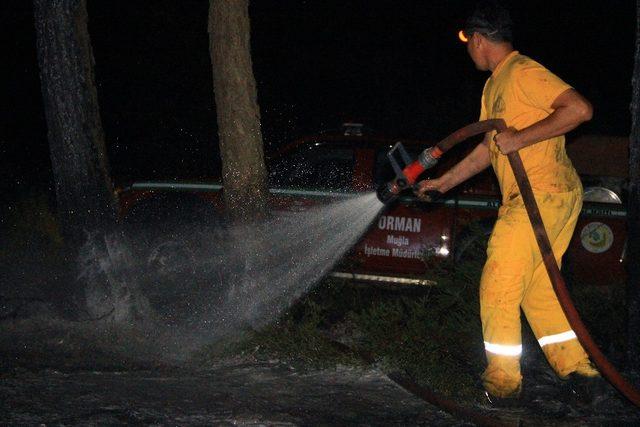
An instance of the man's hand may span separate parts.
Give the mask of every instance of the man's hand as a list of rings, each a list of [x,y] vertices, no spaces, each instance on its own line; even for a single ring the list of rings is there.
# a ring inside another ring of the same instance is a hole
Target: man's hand
[[[421,200],[426,201],[432,201],[432,196],[428,193],[434,192],[443,193],[441,181],[440,179],[426,179],[416,184],[416,188],[414,191],[415,195]]]
[[[443,194],[460,183],[473,176],[485,169],[491,164],[488,143],[491,133],[487,133],[482,143],[477,145],[466,157],[438,178],[432,179],[428,179],[421,181],[415,185],[414,192],[419,199],[427,201],[431,201],[430,192],[438,192]]]
[[[567,89],[554,100],[551,106],[552,112],[549,116],[525,128],[517,130],[510,128],[494,136],[494,140],[501,153],[505,155],[541,141],[562,135],[574,129],[582,123],[591,119],[593,113],[593,109],[590,103],[574,89]]]
[[[514,128],[509,128],[504,131],[496,134],[493,139],[497,147],[502,154],[506,155],[519,150],[524,146],[519,136],[519,132]]]

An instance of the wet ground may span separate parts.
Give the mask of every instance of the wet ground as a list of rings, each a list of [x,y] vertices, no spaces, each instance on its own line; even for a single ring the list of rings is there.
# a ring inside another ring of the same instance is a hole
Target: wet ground
[[[25,320],[7,320],[0,322],[0,425],[173,425],[308,426],[471,425],[422,400],[391,381],[378,366],[357,367],[347,366],[320,369],[297,363],[260,360],[251,355],[231,356],[216,362],[210,358],[204,363],[199,358],[170,362],[164,349],[153,345],[164,342],[148,330],[45,319],[33,317]],[[509,425],[537,426],[640,425],[640,411],[618,396],[611,386],[588,402],[557,379],[543,360],[526,360],[524,388],[526,392],[521,402],[514,408],[496,408],[479,399],[457,403]]]
[[[71,322],[55,319],[39,302],[28,304],[34,314],[7,316],[0,322],[0,425],[140,425],[285,426],[417,426],[472,425],[429,404],[395,384],[378,366],[358,367],[348,366],[320,369],[295,363],[259,360],[250,355],[229,357],[213,362],[199,363],[197,359],[184,359],[178,362],[168,357],[165,344],[177,335],[158,335],[154,328],[117,326],[95,322]],[[610,386],[592,399],[585,400],[556,378],[542,359],[531,356],[523,360],[526,392],[519,404],[511,408],[494,407],[479,399],[456,402],[506,425],[543,426],[640,425],[640,411],[624,400]]]
[[[330,370],[299,372],[285,365],[274,363],[227,363],[210,370],[196,372],[183,370],[168,372],[84,372],[64,373],[53,371],[5,373],[0,381],[0,424],[29,425],[145,424],[150,425],[265,425],[285,426],[300,425],[452,425],[461,424],[449,415],[423,402],[397,386],[378,371],[340,367]]]
[[[0,425],[120,425],[124,424],[245,426],[370,425],[470,425],[421,400],[393,383],[378,369],[345,367],[317,370],[298,369],[284,363],[269,361],[228,360],[208,369],[165,368],[150,370],[110,371],[73,371],[9,369],[2,372],[0,379]],[[502,409],[460,402],[509,425],[546,425],[561,426],[604,425],[639,425],[640,414],[622,401],[613,400],[597,402],[590,408],[552,399],[547,395],[546,401],[531,401],[521,407]]]

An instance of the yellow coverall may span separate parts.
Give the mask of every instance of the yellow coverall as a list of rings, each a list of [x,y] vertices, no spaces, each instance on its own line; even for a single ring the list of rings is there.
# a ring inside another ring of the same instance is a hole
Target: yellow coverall
[[[542,261],[535,237],[507,157],[500,153],[492,138],[489,147],[491,162],[498,179],[502,194],[502,204],[487,250],[487,261],[483,270],[480,287],[481,317],[488,365],[482,376],[485,389],[494,396],[509,397],[518,394],[521,388],[520,357],[522,352],[521,337],[520,308],[524,311],[530,325],[550,364],[560,377],[564,377],[573,372],[588,376],[598,375],[567,321],[557,299]],[[558,264],[570,242],[582,204],[582,187],[578,176],[566,154],[564,135],[536,143],[519,151],[532,186]],[[552,113],[551,105],[558,96],[571,87],[538,63],[514,50],[497,66],[487,81],[482,96],[481,119],[503,118],[508,126],[520,130],[540,121]]]

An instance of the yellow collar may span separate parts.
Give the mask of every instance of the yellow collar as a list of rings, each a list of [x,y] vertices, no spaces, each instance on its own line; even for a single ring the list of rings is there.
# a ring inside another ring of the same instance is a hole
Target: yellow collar
[[[492,72],[491,77],[493,77],[497,76],[499,72],[510,59],[519,54],[518,50],[514,50],[504,57]]]

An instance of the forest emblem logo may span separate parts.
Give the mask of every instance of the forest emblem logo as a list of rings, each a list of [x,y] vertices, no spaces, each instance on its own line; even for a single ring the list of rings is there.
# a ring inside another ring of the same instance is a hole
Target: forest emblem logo
[[[584,226],[580,234],[581,242],[584,248],[588,251],[594,253],[602,253],[608,250],[612,245],[614,239],[612,230],[608,225],[598,222],[591,222]]]

